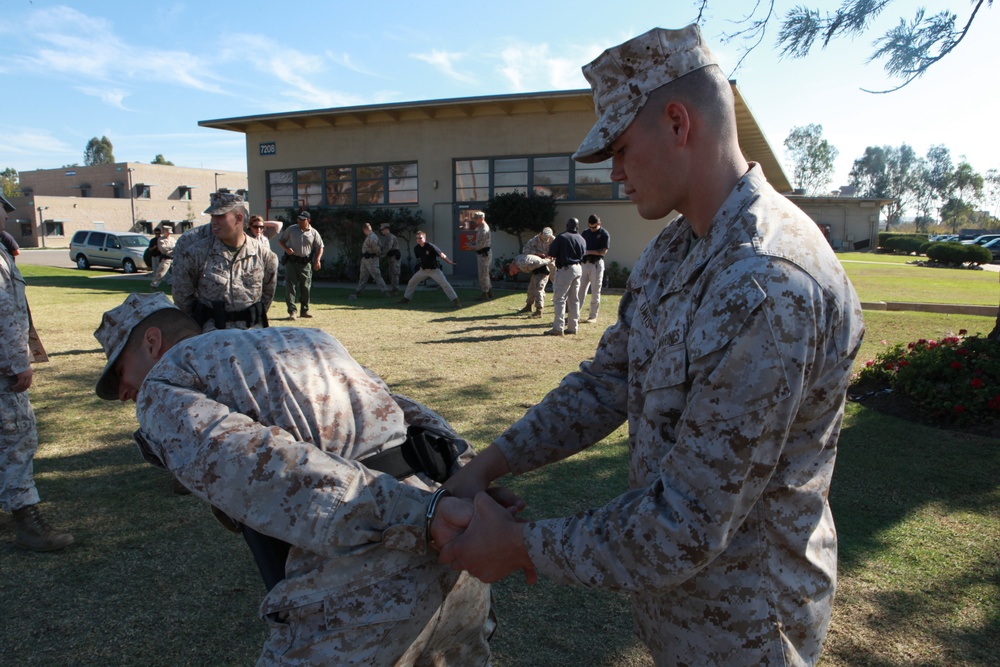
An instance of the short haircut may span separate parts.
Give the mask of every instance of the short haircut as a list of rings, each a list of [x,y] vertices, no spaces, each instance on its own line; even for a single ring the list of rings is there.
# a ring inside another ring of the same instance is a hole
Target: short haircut
[[[662,108],[671,102],[681,102],[693,108],[715,129],[723,136],[731,132],[735,136],[735,106],[731,85],[718,66],[710,65],[687,74],[658,88],[651,93],[639,117],[645,116],[647,121],[659,115],[654,113],[649,114],[645,112]]]
[[[140,345],[145,332],[149,329],[154,327],[160,330],[164,343],[172,346],[184,338],[202,333],[202,329],[191,317],[175,308],[165,308],[152,313],[138,323],[131,331],[127,342],[123,350],[135,351]]]

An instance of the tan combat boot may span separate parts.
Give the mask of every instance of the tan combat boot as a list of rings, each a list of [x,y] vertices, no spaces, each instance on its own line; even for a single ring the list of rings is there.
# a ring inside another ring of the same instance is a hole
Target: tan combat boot
[[[518,311],[517,312],[517,313],[522,314],[526,314],[531,312],[534,305],[530,302],[528,302],[523,308]]]
[[[74,538],[71,534],[58,532],[48,525],[42,516],[37,504],[17,509],[12,512],[16,528],[16,535],[15,544],[20,548],[40,552],[54,551],[65,548],[74,542]]]
[[[542,309],[543,308],[539,307],[534,311],[534,313],[529,316],[532,319],[540,319],[542,316]]]

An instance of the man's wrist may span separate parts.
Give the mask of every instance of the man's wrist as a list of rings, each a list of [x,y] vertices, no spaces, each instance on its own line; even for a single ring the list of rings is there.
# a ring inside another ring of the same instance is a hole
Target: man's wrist
[[[450,491],[444,487],[440,487],[432,494],[425,513],[425,540],[428,545],[433,542],[433,538],[431,534],[431,527],[440,501],[442,497],[448,496],[452,495]]]

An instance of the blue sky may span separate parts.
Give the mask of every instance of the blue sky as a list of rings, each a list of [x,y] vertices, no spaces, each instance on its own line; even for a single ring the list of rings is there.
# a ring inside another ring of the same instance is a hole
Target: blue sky
[[[329,107],[580,88],[587,87],[579,69],[605,49],[653,27],[680,27],[696,19],[698,3],[686,0],[564,3],[514,0],[498,3],[440,0],[360,3],[308,0],[268,3],[209,0],[200,3],[110,0],[61,3],[42,0],[4,0],[0,5],[0,80],[7,95],[0,116],[0,166],[24,171],[82,162],[84,146],[91,137],[109,136],[117,160],[150,162],[159,152],[179,166],[245,170],[244,135],[197,127],[200,120]],[[956,162],[964,155],[980,173],[1000,166],[1000,134],[997,130],[998,90],[992,41],[1000,32],[1000,8],[982,10],[966,41],[922,78],[896,94],[870,95],[859,88],[891,88],[879,64],[865,64],[872,37],[838,43],[800,60],[780,59],[774,46],[777,21],[763,42],[734,73],[743,46],[719,40],[754,3],[749,0],[712,1],[702,30],[726,72],[736,81],[776,152],[783,154],[782,142],[794,126],[818,122],[840,154],[834,185],[845,183],[851,164],[870,145],[910,144],[922,156],[931,145],[946,144]],[[877,24],[884,27],[923,4],[930,13],[951,5],[964,21],[970,3],[899,0]],[[776,0],[779,16],[797,2],[832,9],[840,0]]]

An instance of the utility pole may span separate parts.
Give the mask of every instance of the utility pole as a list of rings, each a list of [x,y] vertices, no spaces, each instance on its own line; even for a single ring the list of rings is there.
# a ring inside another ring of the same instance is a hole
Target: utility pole
[[[39,236],[42,248],[45,248],[45,235],[43,217],[43,211],[48,209],[48,206],[40,206],[37,208],[38,214],[38,224]]]

